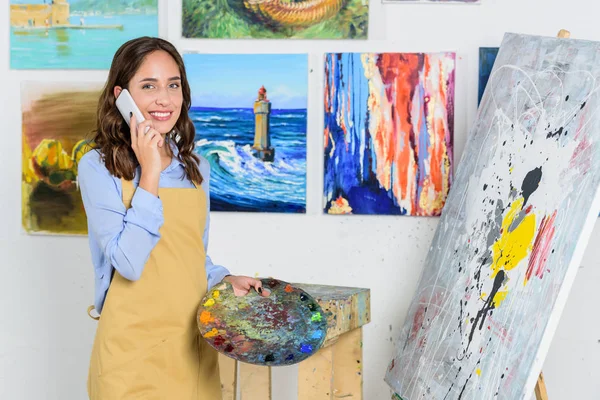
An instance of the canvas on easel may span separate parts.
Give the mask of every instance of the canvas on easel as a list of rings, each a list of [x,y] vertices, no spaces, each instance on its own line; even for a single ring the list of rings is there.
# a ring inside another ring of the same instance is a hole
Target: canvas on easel
[[[403,400],[426,399],[527,399],[531,396],[558,321],[600,208],[600,100],[598,94],[600,83],[600,42],[506,34],[501,47],[425,264],[424,270],[404,324],[396,353],[388,367],[385,380]]]

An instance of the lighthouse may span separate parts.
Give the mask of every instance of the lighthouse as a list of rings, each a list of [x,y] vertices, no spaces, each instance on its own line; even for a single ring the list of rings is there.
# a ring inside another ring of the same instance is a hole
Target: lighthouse
[[[271,147],[270,132],[270,120],[271,104],[267,97],[267,91],[263,84],[258,92],[258,97],[254,103],[255,125],[255,130],[254,143],[252,147],[254,156],[263,160],[264,161],[272,162],[274,159],[275,149]]]

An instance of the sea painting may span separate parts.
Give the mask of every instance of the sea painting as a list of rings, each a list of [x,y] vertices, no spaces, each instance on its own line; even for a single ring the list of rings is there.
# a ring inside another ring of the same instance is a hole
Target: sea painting
[[[243,38],[284,39],[368,39],[369,0],[203,0],[183,0],[182,8],[182,35],[187,38],[220,38],[239,39]]]
[[[232,286],[228,283],[223,283],[212,288],[203,299],[198,311],[197,320],[199,331],[211,346],[224,355],[242,362],[264,366],[282,366],[296,364],[315,354],[322,346],[327,335],[328,319],[318,302],[304,290],[284,281],[270,278],[261,280],[264,291],[269,296],[262,296],[253,289],[245,296],[235,296]]]
[[[422,275],[399,337],[396,353],[389,365],[385,380],[403,400],[430,399],[484,399],[519,400],[531,397],[561,313],[600,209],[600,42],[524,35],[508,33],[504,37],[442,216],[426,259]]]
[[[498,47],[481,47],[479,50],[479,72],[478,101],[478,105],[480,104],[488,81],[496,58],[498,53],[499,49]]]
[[[10,0],[10,65],[12,69],[109,69],[115,52],[122,44],[131,39],[142,36],[158,36],[158,0],[108,0],[104,1],[90,0]]]
[[[192,104],[190,115],[196,129],[197,153],[206,158],[211,166],[210,193],[211,211],[224,211],[306,213],[306,154],[308,59],[306,54],[185,54],[184,59],[192,93]]]
[[[27,233],[87,235],[87,222],[77,182],[77,168],[79,160],[90,148],[88,141],[90,132],[95,128],[96,110],[102,83],[74,83],[23,82],[21,87],[22,115],[22,225]]]
[[[324,212],[331,214],[378,214],[424,216],[438,216],[442,211],[452,181],[453,159],[455,53],[330,53],[325,56],[324,137]]]

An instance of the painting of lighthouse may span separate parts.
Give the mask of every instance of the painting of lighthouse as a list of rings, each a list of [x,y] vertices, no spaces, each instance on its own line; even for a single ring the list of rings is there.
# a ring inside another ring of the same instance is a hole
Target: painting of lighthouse
[[[301,213],[306,212],[306,149],[308,60],[306,54],[183,54],[192,94],[192,104],[190,116],[196,128],[197,152],[211,163],[211,211],[223,211]]]
[[[95,0],[10,0],[10,65],[12,69],[109,69],[114,54],[120,45],[131,39],[141,36],[158,36],[158,0],[106,0],[102,2]]]

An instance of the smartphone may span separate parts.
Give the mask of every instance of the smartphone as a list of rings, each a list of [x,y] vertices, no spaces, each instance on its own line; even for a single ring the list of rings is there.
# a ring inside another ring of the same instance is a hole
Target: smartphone
[[[116,105],[118,109],[128,125],[130,124],[131,114],[135,115],[137,124],[142,123],[145,119],[127,89],[123,89],[119,95],[116,100]],[[147,126],[146,131],[150,128]]]

